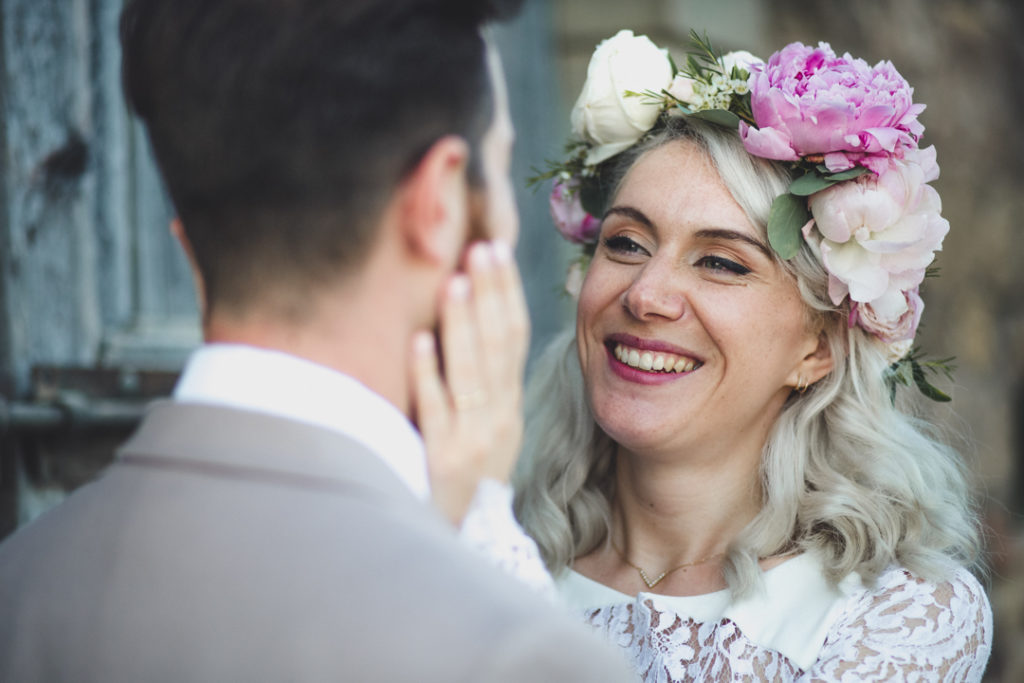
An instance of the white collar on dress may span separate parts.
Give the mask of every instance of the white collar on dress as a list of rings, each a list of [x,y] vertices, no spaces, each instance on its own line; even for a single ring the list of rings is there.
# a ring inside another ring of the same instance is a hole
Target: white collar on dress
[[[807,670],[817,659],[829,630],[842,611],[845,601],[861,583],[857,575],[853,574],[834,587],[826,580],[821,562],[809,553],[788,560],[764,572],[764,590],[746,599],[733,602],[728,589],[702,595],[680,597],[641,592],[636,596],[629,596],[568,569],[556,581],[559,594],[573,609],[586,610],[626,603],[641,603],[649,598],[658,610],[669,610],[700,623],[714,623],[726,618],[735,623],[745,637],[758,646],[779,652],[803,670]]]
[[[430,497],[425,452],[421,437],[406,417],[392,404],[352,377],[315,363],[283,352],[235,344],[207,344],[195,351],[190,357],[173,394],[175,401],[210,404],[255,411],[333,430],[356,440],[380,457],[418,497],[425,500]]]

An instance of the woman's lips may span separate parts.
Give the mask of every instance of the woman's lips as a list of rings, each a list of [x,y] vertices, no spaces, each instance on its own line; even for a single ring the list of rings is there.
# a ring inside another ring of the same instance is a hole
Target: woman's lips
[[[686,354],[676,347],[665,343],[617,335],[607,340],[605,345],[611,367],[616,374],[629,381],[645,384],[658,384],[678,379],[698,369],[703,363],[698,359]]]

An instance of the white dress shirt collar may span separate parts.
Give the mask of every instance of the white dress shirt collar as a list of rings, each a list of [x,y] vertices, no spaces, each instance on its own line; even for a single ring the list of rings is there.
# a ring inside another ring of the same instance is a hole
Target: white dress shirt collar
[[[419,498],[428,499],[429,491],[425,451],[421,437],[406,417],[392,404],[352,377],[295,356],[282,352],[235,344],[207,344],[192,353],[174,391],[175,401],[211,404],[260,412],[334,430],[358,441],[381,458]]]

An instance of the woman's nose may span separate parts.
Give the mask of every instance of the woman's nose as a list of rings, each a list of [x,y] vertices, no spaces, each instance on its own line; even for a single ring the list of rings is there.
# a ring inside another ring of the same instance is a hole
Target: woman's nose
[[[684,315],[687,303],[678,275],[670,264],[653,260],[646,264],[622,296],[623,306],[632,316],[640,320],[659,318],[675,321]]]

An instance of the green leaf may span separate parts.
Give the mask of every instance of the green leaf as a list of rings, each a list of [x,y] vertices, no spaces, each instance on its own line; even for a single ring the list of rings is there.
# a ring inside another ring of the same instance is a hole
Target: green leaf
[[[834,184],[831,180],[824,177],[815,172],[810,172],[792,181],[789,189],[789,193],[799,196],[808,196],[820,191]]]
[[[895,364],[894,378],[901,384],[909,387],[913,381],[913,370],[912,363],[904,360]]]
[[[691,115],[694,118],[698,118],[728,128],[738,128],[740,119],[737,115],[730,111],[718,109],[713,109],[696,112]]]
[[[673,77],[680,72],[671,54],[668,54],[668,58],[670,66],[671,66],[672,72]]]
[[[810,218],[805,199],[787,193],[779,196],[773,201],[770,212],[767,229],[769,242],[772,247],[782,259],[789,259],[797,254],[803,242],[801,229]]]
[[[603,215],[607,198],[607,191],[605,187],[602,183],[599,175],[589,177],[585,177],[581,181],[579,192],[582,208],[594,217],[599,218]]]
[[[834,182],[839,182],[855,178],[869,172],[869,169],[862,167],[856,167],[840,172],[826,174],[826,178]]]
[[[912,361],[914,381],[922,394],[931,399],[938,402],[947,402],[951,401],[951,397],[932,385],[926,380],[924,370],[917,361]]]

